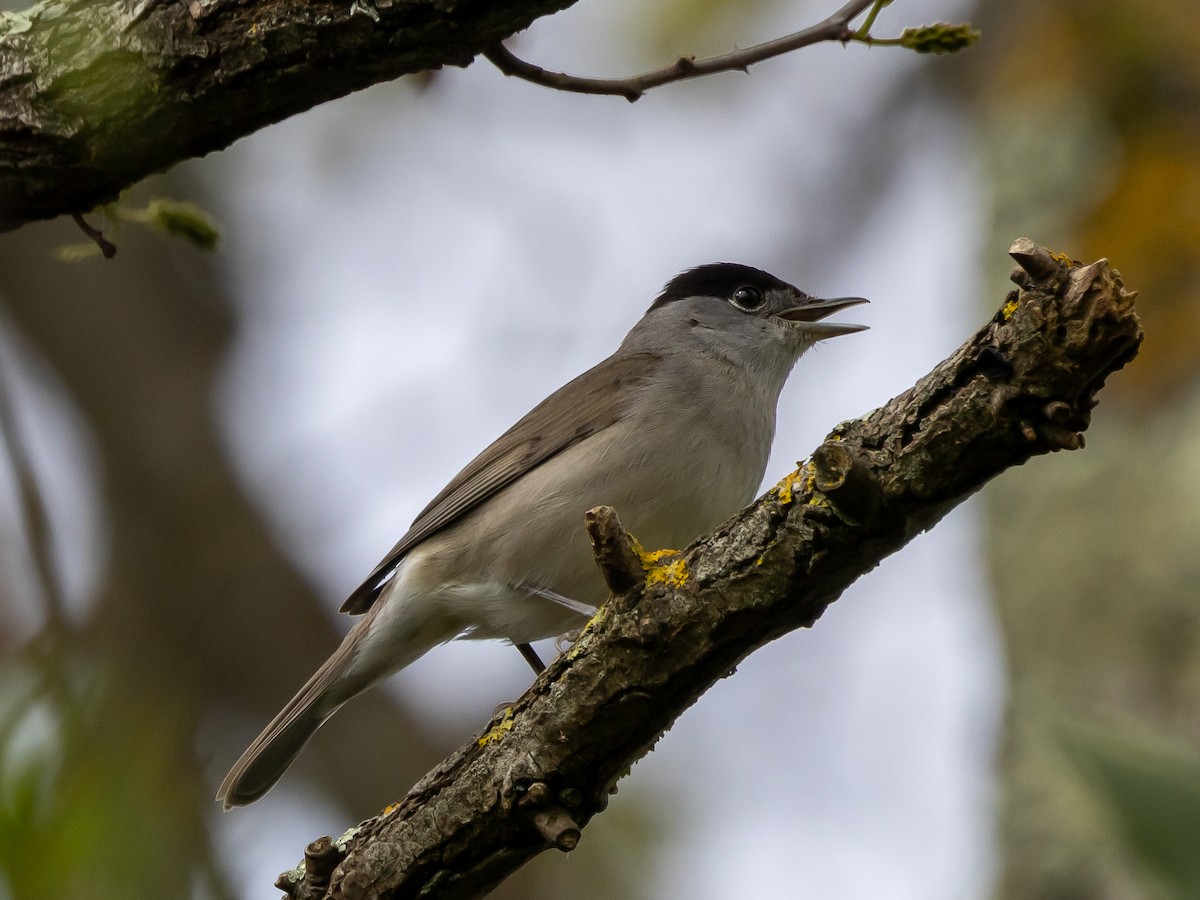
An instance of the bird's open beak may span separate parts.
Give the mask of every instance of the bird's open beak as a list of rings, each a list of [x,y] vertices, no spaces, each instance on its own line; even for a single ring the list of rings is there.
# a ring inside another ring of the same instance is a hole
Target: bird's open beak
[[[868,299],[857,297],[845,297],[830,299],[814,299],[776,314],[781,318],[798,325],[803,331],[819,340],[866,330],[868,326],[856,324],[823,322],[819,321],[830,315],[845,308],[869,303]]]

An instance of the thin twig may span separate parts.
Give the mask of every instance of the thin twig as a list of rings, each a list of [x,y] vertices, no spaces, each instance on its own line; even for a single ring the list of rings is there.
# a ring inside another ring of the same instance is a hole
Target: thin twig
[[[825,20],[804,30],[770,41],[708,59],[698,60],[690,56],[681,57],[671,64],[631,77],[616,79],[591,78],[550,71],[519,59],[498,42],[482,54],[505,74],[558,90],[590,94],[622,96],[634,103],[649,89],[673,82],[734,70],[746,72],[750,65],[820,42],[837,40],[844,43],[857,38],[849,23],[877,0],[853,0]]]
[[[91,239],[97,244],[104,258],[108,259],[113,257],[117,251],[116,245],[106,239],[101,231],[90,226],[79,212],[73,212],[72,217],[80,229]]]
[[[876,0],[862,24],[855,34],[856,39],[865,40],[869,39],[869,33],[878,15],[885,6],[889,5],[893,0]]]

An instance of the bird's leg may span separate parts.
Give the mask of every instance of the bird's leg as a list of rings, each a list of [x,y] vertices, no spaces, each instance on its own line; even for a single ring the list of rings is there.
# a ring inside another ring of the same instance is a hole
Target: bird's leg
[[[533,670],[535,675],[539,675],[544,671],[546,667],[530,643],[514,643],[513,645],[521,654]],[[492,713],[493,717],[499,715],[504,711],[506,707],[511,707],[515,701],[507,701],[496,706]]]
[[[564,652],[571,647],[579,636],[582,629],[575,629],[558,636],[555,640],[555,648],[560,653]]]
[[[594,606],[571,599],[549,589],[528,584],[520,584],[519,588],[535,596],[542,597],[589,618],[595,614],[596,610]],[[547,668],[529,643],[513,643],[537,675]]]
[[[535,675],[539,675],[547,668],[532,646],[528,643],[513,644],[533,670]]]

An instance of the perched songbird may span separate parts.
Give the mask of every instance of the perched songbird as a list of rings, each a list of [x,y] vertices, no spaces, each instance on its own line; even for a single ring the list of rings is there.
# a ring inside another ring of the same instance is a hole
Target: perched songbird
[[[819,340],[863,330],[864,326],[822,322],[830,313],[868,301],[860,298],[815,299],[764,271],[738,264],[718,263],[691,269],[672,279],[612,355],[553,393],[468,464],[420,514],[406,534],[341,608],[361,617],[339,647],[248,748],[224,780],[217,795],[227,808],[255,801],[274,785],[317,729],[349,699],[416,660],[434,646],[455,638],[507,638],[535,662],[529,643],[578,627],[607,594],[593,561],[583,523],[584,512],[601,504],[616,508],[626,526],[647,547],[682,547],[714,528],[752,500],[764,474],[773,437],[778,396],[799,355]]]

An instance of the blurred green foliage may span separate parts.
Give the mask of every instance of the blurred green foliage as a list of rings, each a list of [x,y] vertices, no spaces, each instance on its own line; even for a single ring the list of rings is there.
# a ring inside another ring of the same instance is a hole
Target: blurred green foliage
[[[203,791],[198,770],[186,749],[190,723],[187,708],[170,697],[150,698],[162,685],[131,684],[82,649],[52,640],[39,642],[38,653],[4,664],[0,705],[0,868],[12,898],[88,898],[106,896],[181,896],[202,885],[206,897],[228,897],[211,864],[209,837],[192,797]]]
[[[1061,723],[1059,741],[1068,758],[1110,808],[1114,822],[1133,858],[1146,870],[1154,874],[1173,897],[1183,900],[1200,897],[1200,847],[1196,841],[1200,831],[1200,755],[1193,747],[1165,742],[1156,736],[1139,733],[1138,726]]]
[[[210,214],[195,203],[156,196],[143,207],[128,206],[125,200],[102,206],[98,210],[102,218],[100,230],[105,239],[115,243],[119,242],[122,222],[130,222],[172,237],[180,238],[200,250],[215,251],[220,239],[220,232]],[[56,257],[62,262],[78,262],[101,257],[103,252],[95,240],[62,245],[55,250]]]

